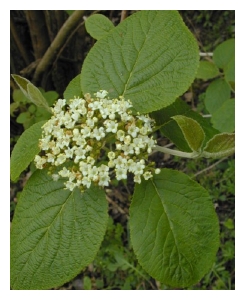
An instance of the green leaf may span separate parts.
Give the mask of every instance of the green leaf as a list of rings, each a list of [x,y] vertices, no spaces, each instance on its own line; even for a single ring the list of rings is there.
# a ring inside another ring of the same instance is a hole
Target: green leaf
[[[233,57],[225,67],[224,69],[225,77],[226,81],[230,83],[230,82],[233,83],[235,82],[235,57]]]
[[[234,224],[233,219],[229,218],[224,222],[224,224],[223,225],[227,228],[231,230],[234,229]]]
[[[154,176],[153,180],[144,181],[144,184],[136,186],[130,209],[130,225],[132,245],[140,263],[145,270],[155,279],[165,284],[175,287],[185,287],[197,283],[210,269],[214,261],[219,244],[219,225],[213,204],[206,190],[197,183],[184,174],[175,170],[163,169],[159,175]]]
[[[80,97],[82,95],[81,84],[81,75],[79,74],[74,78],[72,79],[66,88],[66,90],[64,92],[64,97],[66,100],[73,99],[74,99],[75,96]]]
[[[87,56],[82,67],[81,78],[81,82],[83,93],[88,92],[92,94],[102,89],[107,90],[110,97],[117,97],[122,95],[127,99],[131,99],[135,111],[142,113],[150,112],[167,106],[174,102],[177,97],[185,92],[193,81],[198,67],[199,59],[199,55],[197,43],[195,39],[184,23],[177,11],[153,11],[143,11],[137,12],[127,18],[96,43]]]
[[[14,102],[10,104],[10,114],[13,118],[15,115],[14,114],[16,110],[19,110],[17,109],[21,106],[20,105],[18,102]]]
[[[211,82],[206,91],[205,98],[204,102],[205,102],[206,109],[212,114],[221,107],[224,102],[229,99],[230,99],[231,91],[229,84],[223,79],[217,79],[212,82]]]
[[[220,73],[218,68],[213,62],[209,61],[200,61],[199,66],[197,73],[196,78],[199,78],[205,80],[211,79],[219,75]]]
[[[108,33],[114,26],[113,24],[108,18],[101,14],[96,14],[92,15],[85,20],[85,27],[87,31],[94,39],[98,40],[102,38],[108,34]]]
[[[34,114],[36,112],[37,108],[35,105],[31,104],[28,108],[28,111],[32,114]]]
[[[47,101],[49,106],[53,106],[54,102],[58,99],[59,95],[56,91],[49,91],[45,92],[46,91],[42,92],[42,93]]]
[[[31,118],[31,115],[29,111],[25,112],[20,113],[16,120],[16,122],[22,124],[24,123]]]
[[[17,89],[16,88],[13,92],[13,98],[14,102],[21,103],[25,103],[29,102],[29,100],[22,91],[23,90]]]
[[[202,128],[197,121],[194,120],[194,119],[179,115],[172,117],[177,123],[180,128],[187,143],[191,150],[198,152],[200,151],[203,144],[205,138],[205,134]]]
[[[235,154],[235,134],[233,133],[221,133],[216,135],[206,144],[206,145],[202,154],[203,157],[210,158],[220,158]]]
[[[84,276],[83,281],[83,289],[86,290],[91,290],[92,286],[92,285],[90,277],[86,276]]]
[[[63,180],[55,181],[49,176],[45,170],[37,170],[28,181],[19,199],[15,213],[11,229],[11,285],[12,289],[34,290],[41,289],[48,289],[59,286],[75,277],[81,270],[92,262],[98,250],[104,236],[108,219],[107,208],[108,210],[108,204],[103,190],[97,187],[92,187],[83,193],[77,188],[72,192],[68,190],[64,189]]]
[[[192,151],[187,142],[183,134],[183,133],[177,123],[173,120],[165,124],[161,128],[161,133],[177,146],[178,149],[185,152],[192,152]]]
[[[42,132],[42,125],[43,125],[48,121],[42,121],[35,124],[26,130],[24,132],[20,137],[17,142],[11,154],[10,167],[11,180],[15,181],[18,178],[22,171],[24,171],[37,154],[40,152],[40,148],[38,146],[39,139],[41,138]]]
[[[52,112],[49,106],[48,107],[48,102],[46,100],[43,96],[39,89],[35,87],[32,83],[28,83],[27,86],[27,91],[31,101],[36,105],[36,106],[45,108],[47,111]]]
[[[216,134],[220,132],[213,128],[208,118],[203,118],[200,114],[192,110],[189,105],[188,105],[182,100],[178,98],[175,102],[167,107],[162,109],[158,111],[153,112],[149,115],[156,120],[156,126],[161,126],[160,131],[168,138],[182,151],[191,152],[191,150],[186,141],[180,128],[175,121],[172,120],[172,117],[176,115],[183,115],[187,117],[191,118],[197,121],[201,126],[205,133],[205,139],[204,144]]]
[[[213,59],[216,65],[220,68],[224,69],[230,61],[234,59],[235,55],[235,39],[230,39],[226,41],[217,46],[213,54]]]
[[[211,120],[213,126],[221,132],[234,132],[235,128],[235,99],[228,99],[230,100],[226,100],[220,108],[213,113]]]
[[[50,112],[51,112],[50,108],[46,100],[43,96],[39,89],[33,85],[30,81],[18,75],[12,75],[12,76],[17,84],[20,88],[21,90],[28,99],[32,101],[35,105],[39,107],[43,107]]]
[[[179,98],[178,97],[175,101],[175,102],[168,106],[154,112],[150,113],[150,117],[154,119],[156,122],[156,126],[161,126],[172,120],[172,117],[176,115],[186,115],[191,109],[189,105]]]

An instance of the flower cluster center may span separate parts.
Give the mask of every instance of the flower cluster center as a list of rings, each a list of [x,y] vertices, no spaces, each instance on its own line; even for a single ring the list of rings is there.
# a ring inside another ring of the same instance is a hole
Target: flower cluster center
[[[154,122],[148,115],[139,115],[133,116],[130,109],[132,105],[130,101],[126,100],[122,97],[118,99],[109,99],[107,96],[107,91],[102,90],[94,94],[94,98],[89,94],[85,94],[84,98],[75,98],[68,101],[60,98],[52,109],[53,115],[50,120],[43,125],[43,130],[42,137],[39,141],[39,145],[42,152],[40,155],[36,155],[34,160],[37,168],[41,169],[48,166],[52,172],[53,179],[65,178],[65,187],[72,191],[75,187],[79,187],[83,191],[91,186],[92,181],[102,187],[108,186],[111,179],[111,175],[113,172],[117,180],[126,179],[129,171],[134,174],[134,182],[140,183],[142,175],[147,180],[153,176],[153,172],[159,173],[159,169],[155,170],[153,165],[148,163],[148,156],[152,151],[157,141],[147,135],[152,133]]]

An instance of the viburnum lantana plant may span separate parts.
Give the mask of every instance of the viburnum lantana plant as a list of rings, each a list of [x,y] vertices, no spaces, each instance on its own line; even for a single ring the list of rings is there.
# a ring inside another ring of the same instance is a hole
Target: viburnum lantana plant
[[[11,180],[16,181],[33,160],[36,169],[28,180],[18,201],[11,228],[11,289],[47,289],[59,286],[72,279],[93,261],[98,251],[106,231],[108,219],[108,204],[105,190],[114,182],[133,178],[135,188],[130,205],[129,226],[132,246],[140,264],[154,279],[174,287],[186,287],[198,282],[212,267],[219,245],[219,225],[212,200],[205,189],[182,172],[166,168],[162,169],[148,156],[157,151],[188,158],[220,158],[234,153],[234,133],[218,131],[212,127],[208,120],[192,110],[179,96],[187,90],[195,78],[199,63],[199,53],[196,41],[183,22],[177,11],[139,11],[127,18],[116,27],[104,15],[94,15],[86,19],[85,25],[87,30],[97,41],[86,57],[80,74],[70,82],[61,98],[51,108],[38,88],[28,80],[18,75],[11,75],[26,97],[49,112],[50,118],[34,124],[23,133],[14,147],[11,157]],[[178,149],[170,149],[159,145],[154,137],[156,132],[172,141]]]

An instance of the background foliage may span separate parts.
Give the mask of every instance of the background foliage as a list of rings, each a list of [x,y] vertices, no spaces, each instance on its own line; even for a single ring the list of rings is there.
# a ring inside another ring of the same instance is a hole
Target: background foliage
[[[35,77],[37,65],[44,56],[62,26],[72,11],[11,11],[11,73],[18,74],[27,78],[36,85],[51,103],[61,96],[70,80],[80,73],[83,61],[95,41],[86,31],[82,18],[62,45],[56,55],[46,66],[42,73]],[[133,189],[132,180],[121,184],[114,182],[116,186],[110,186],[107,190],[110,217],[105,238],[94,262],[72,281],[56,289],[170,289],[170,288],[151,278],[138,264],[129,239],[128,216],[128,209]],[[221,230],[221,244],[216,260],[211,271],[196,285],[188,289],[234,289],[234,235],[234,178],[235,166],[233,157],[217,160],[198,159],[199,162],[172,157],[159,153],[156,158],[159,166],[181,170],[195,179],[208,190],[216,207],[220,222]],[[224,41],[234,38],[235,32],[234,24],[235,16],[234,11],[179,11],[186,24],[198,40],[200,51],[207,52],[213,52],[216,47]],[[33,124],[47,118],[46,112],[41,108],[36,109],[16,88],[16,86],[11,79],[11,149],[21,133]],[[213,81],[212,79],[196,79],[189,91],[182,96],[190,108],[199,112],[208,113],[205,103],[207,89]],[[11,184],[11,200],[10,204],[11,220],[14,212],[16,202],[19,198],[19,192],[23,187],[31,172],[32,167],[21,176],[19,183]],[[96,11],[110,18],[112,24],[116,25],[127,16],[135,11]],[[164,145],[170,143],[167,139],[160,138],[158,143]],[[88,17],[95,11],[85,11],[80,13]],[[212,74],[218,75],[217,70],[214,66]]]

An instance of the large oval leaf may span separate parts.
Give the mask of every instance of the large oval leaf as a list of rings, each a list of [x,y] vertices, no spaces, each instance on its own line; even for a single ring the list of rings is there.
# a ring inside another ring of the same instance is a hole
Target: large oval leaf
[[[132,245],[140,263],[143,267],[151,276],[164,283],[176,287],[182,287],[189,286],[199,281],[211,267],[214,261],[219,244],[219,230],[218,221],[213,204],[206,190],[186,175],[177,171],[167,169],[163,169],[160,174],[156,176],[151,180],[146,181],[141,185],[137,185],[135,191],[130,209],[130,225]]]
[[[40,149],[38,146],[38,142],[42,135],[42,125],[43,125],[48,121],[40,121],[29,128],[21,135],[16,144],[13,150],[11,155],[10,166],[10,172],[11,178],[14,182],[18,178],[22,171],[24,171],[28,166],[34,158],[40,151]]]
[[[13,221],[11,231],[11,289],[47,289],[61,285],[70,280],[74,277],[93,260],[98,250],[103,238],[105,232],[108,219],[107,208],[107,203],[104,192],[97,187],[92,187],[82,194],[77,188],[72,192],[64,189],[63,181],[53,181],[51,177],[47,174],[45,170],[38,170],[32,176],[27,183],[18,202]]]
[[[196,41],[183,22],[177,11],[140,11],[127,18],[114,29],[111,29],[107,36],[97,42],[87,56],[82,67],[81,80],[83,93],[94,93],[101,89],[106,89],[111,97],[117,97],[122,95],[126,98],[131,100],[135,109],[141,113],[150,112],[165,107],[174,102],[177,97],[185,92],[194,79],[198,67],[199,55]]]

